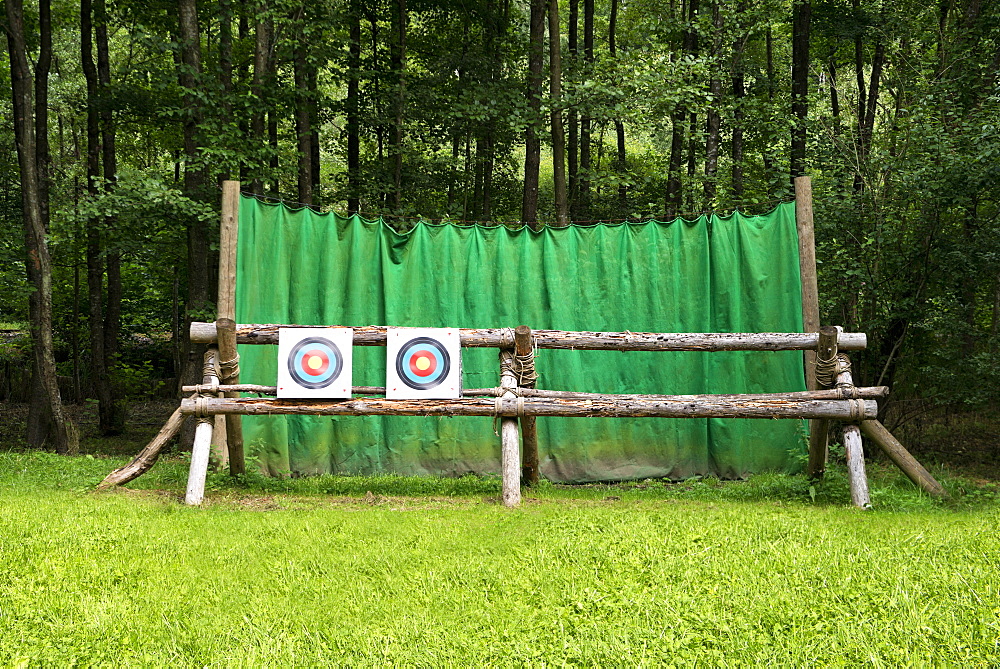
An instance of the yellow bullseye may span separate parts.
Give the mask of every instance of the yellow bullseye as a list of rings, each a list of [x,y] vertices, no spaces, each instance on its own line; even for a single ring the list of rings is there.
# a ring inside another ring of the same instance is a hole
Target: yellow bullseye
[[[321,357],[316,355],[312,355],[306,360],[306,364],[308,368],[315,370],[319,369],[322,365],[323,361]]]
[[[427,357],[421,356],[415,362],[415,366],[418,370],[422,371],[426,370],[430,367],[431,363]]]

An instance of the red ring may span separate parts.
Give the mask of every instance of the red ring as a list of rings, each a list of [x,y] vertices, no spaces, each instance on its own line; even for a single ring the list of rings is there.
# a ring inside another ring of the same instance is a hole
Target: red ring
[[[301,367],[303,372],[311,376],[319,376],[325,373],[329,367],[329,358],[322,350],[314,349],[303,354]],[[312,369],[306,364],[306,360],[313,356],[321,357],[322,363],[318,369]]]
[[[409,370],[419,377],[426,377],[431,375],[435,371],[437,364],[435,356],[427,350],[420,350],[410,354],[409,361]],[[416,362],[419,357],[424,357],[428,359],[431,365],[425,370],[421,370],[416,367]]]

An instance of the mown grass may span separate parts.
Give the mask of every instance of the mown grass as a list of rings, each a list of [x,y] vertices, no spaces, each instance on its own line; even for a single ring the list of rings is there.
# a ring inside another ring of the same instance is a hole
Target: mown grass
[[[663,665],[912,665],[997,666],[1000,660],[1000,510],[995,487],[949,477],[955,501],[944,505],[915,492],[886,469],[873,472],[874,512],[859,512],[846,506],[846,485],[837,471],[816,487],[800,477],[761,475],[741,484],[698,479],[673,485],[650,481],[622,486],[541,486],[514,512],[495,504],[500,482],[489,478],[324,477],[282,480],[212,476],[207,507],[193,510],[179,503],[187,470],[181,459],[161,463],[131,491],[97,495],[86,491],[121,460],[5,452],[0,461],[0,664],[31,666],[80,664],[238,666],[331,664],[433,666],[582,664],[596,666]]]

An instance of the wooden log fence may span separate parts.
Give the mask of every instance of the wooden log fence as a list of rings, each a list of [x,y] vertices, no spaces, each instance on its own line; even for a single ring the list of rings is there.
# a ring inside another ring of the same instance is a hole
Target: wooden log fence
[[[342,400],[300,400],[257,398],[219,398],[205,397],[189,398],[181,400],[181,413],[202,416],[220,414],[267,415],[366,415],[519,417],[525,415],[557,417],[619,417],[801,419],[822,418],[856,422],[877,417],[877,401],[857,399],[811,400],[788,399],[778,394],[769,399],[708,395],[650,399],[634,396],[605,396],[601,398],[543,398],[519,397],[511,391],[500,398],[484,398],[397,400],[377,398],[357,398]]]
[[[540,349],[606,350],[627,351],[770,351],[815,350],[819,342],[819,333],[662,333],[537,330],[531,329],[534,347]],[[514,330],[509,328],[477,329],[461,328],[460,332],[461,346],[466,347],[495,348],[514,348]],[[241,324],[236,327],[237,344],[278,344],[278,329],[301,327],[339,327],[271,324]],[[354,346],[386,346],[387,326],[361,326],[354,328]],[[218,332],[216,323],[192,322],[190,329],[191,342],[208,344],[217,342]],[[845,351],[863,350],[868,346],[866,333],[841,333],[838,348]]]

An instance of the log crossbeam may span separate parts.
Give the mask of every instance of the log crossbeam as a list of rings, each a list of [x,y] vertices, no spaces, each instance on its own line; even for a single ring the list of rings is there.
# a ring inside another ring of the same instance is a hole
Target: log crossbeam
[[[819,344],[819,333],[674,333],[598,332],[531,329],[533,346],[540,349],[609,350],[626,351],[772,351],[815,350]],[[512,348],[514,344],[512,330],[506,328],[478,329],[461,328],[460,333],[461,345],[465,347]],[[236,327],[237,344],[277,344],[279,329],[302,327],[341,327],[267,324],[241,324]],[[387,326],[360,326],[354,328],[354,346],[386,346]],[[216,323],[193,322],[190,331],[191,342],[214,343],[218,337]],[[867,346],[867,336],[863,333],[841,333],[838,343],[841,350],[864,350]]]

